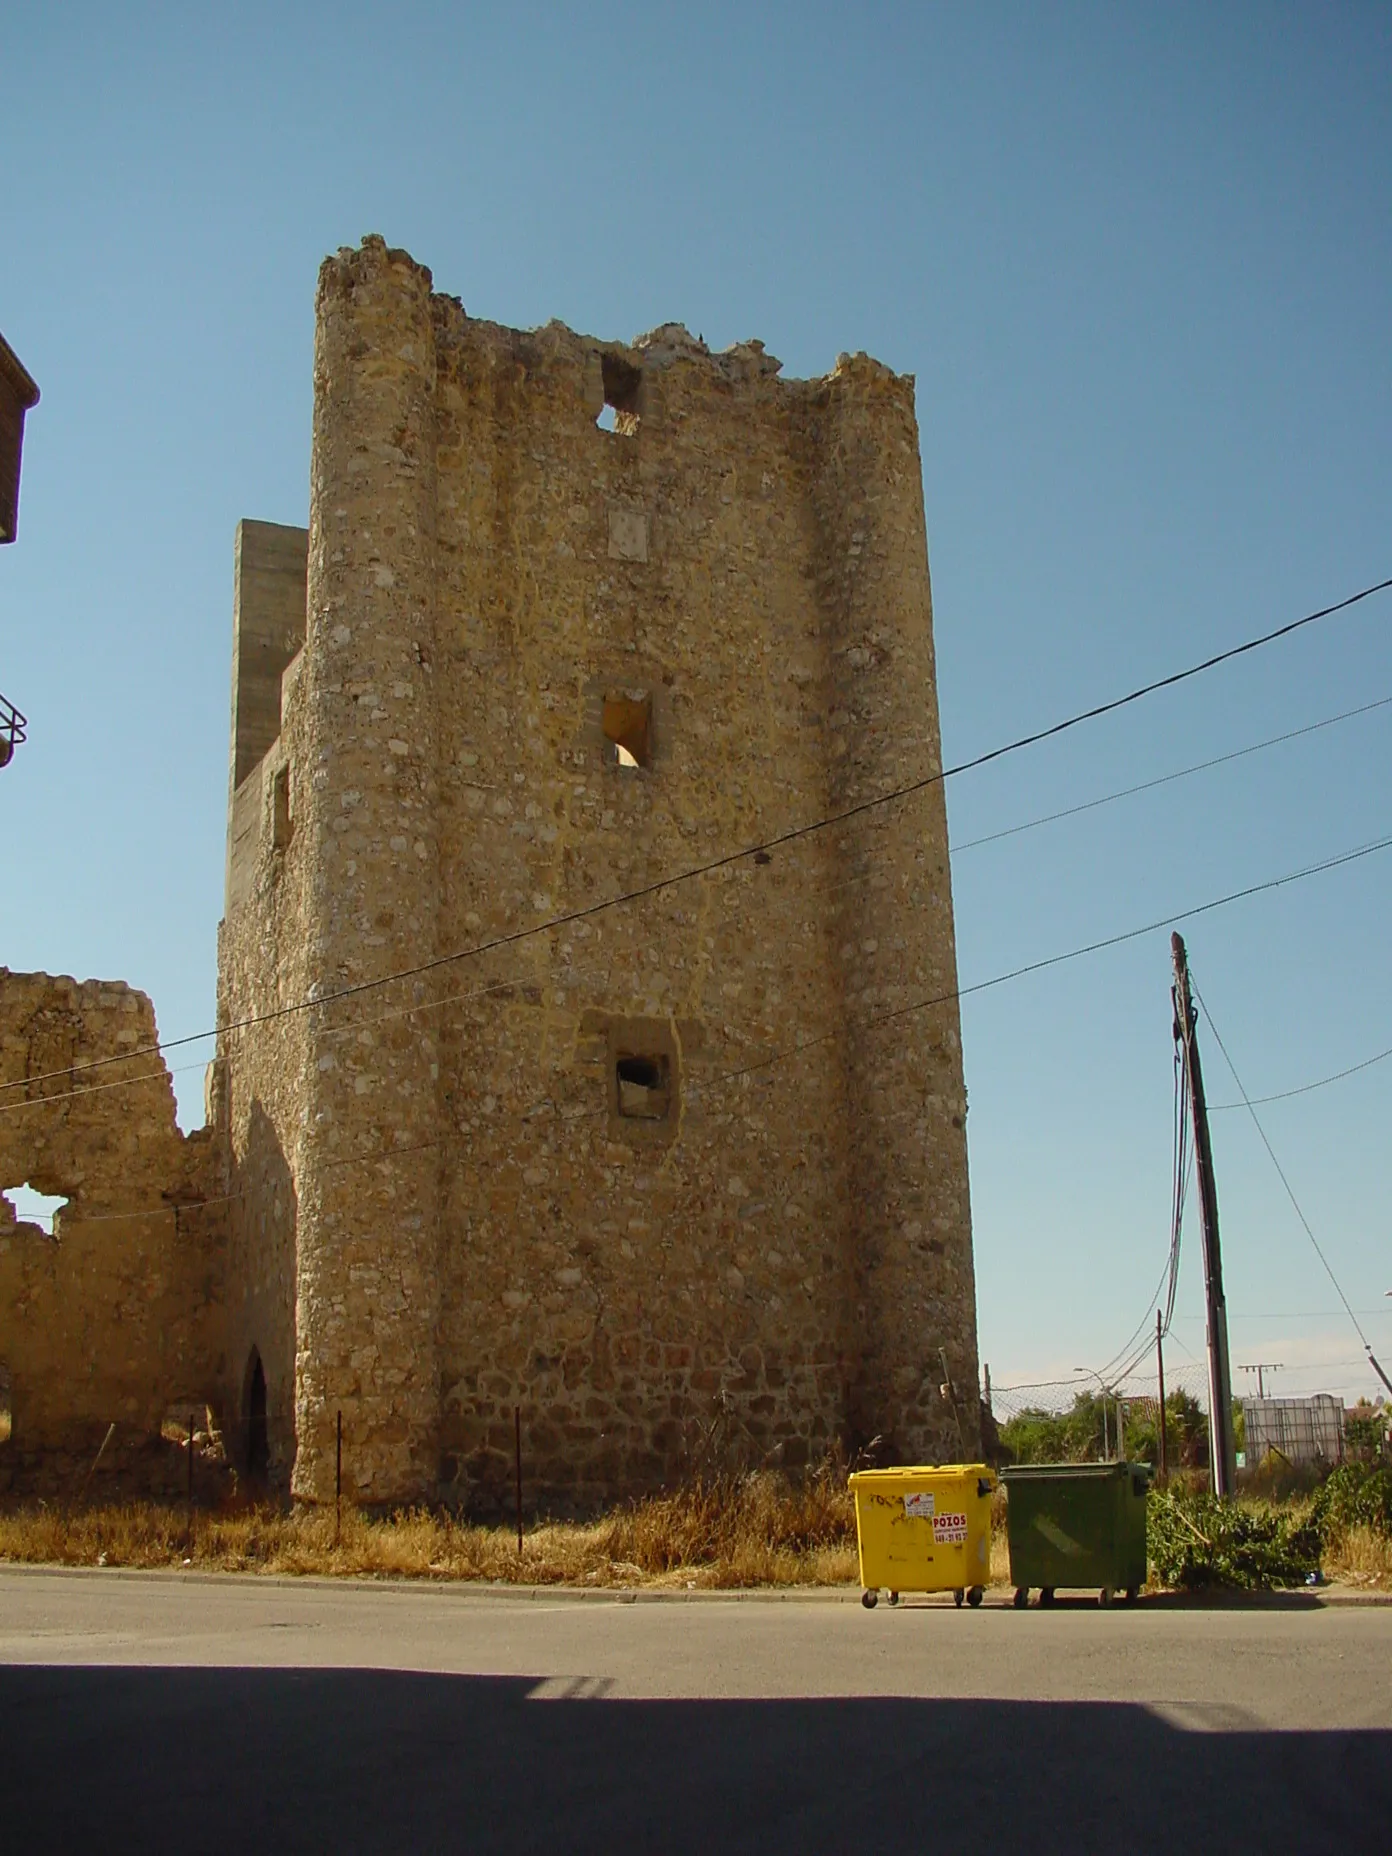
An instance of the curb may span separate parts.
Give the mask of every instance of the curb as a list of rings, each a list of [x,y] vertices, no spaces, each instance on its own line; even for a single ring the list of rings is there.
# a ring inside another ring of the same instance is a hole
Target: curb
[[[225,1571],[179,1567],[103,1567],[0,1560],[0,1576],[53,1577],[98,1581],[122,1581],[329,1591],[369,1591],[386,1595],[429,1594],[481,1600],[627,1604],[650,1603],[743,1603],[860,1604],[860,1586],[804,1586],[727,1588],[658,1586],[650,1587],[510,1583],[435,1576],[293,1574]],[[1115,1607],[1116,1615],[1149,1611],[1260,1610],[1392,1607],[1392,1591],[1330,1585],[1268,1591],[1216,1590],[1190,1593],[1166,1591],[1143,1594],[1136,1606]],[[909,1610],[952,1605],[950,1593],[905,1594]],[[988,1587],[984,1609],[1012,1609],[1009,1584]],[[1085,1596],[1057,1607],[1061,1611],[1093,1607]]]
[[[447,1577],[346,1574],[337,1575],[237,1572],[177,1567],[148,1568],[87,1566],[0,1560],[0,1576],[71,1578],[77,1580],[191,1584],[256,1589],[270,1588],[365,1592],[404,1596],[422,1594],[520,1602],[537,1600],[611,1604],[716,1602],[724,1604],[746,1602],[859,1604],[860,1587],[811,1586],[725,1588],[638,1587],[508,1583]]]

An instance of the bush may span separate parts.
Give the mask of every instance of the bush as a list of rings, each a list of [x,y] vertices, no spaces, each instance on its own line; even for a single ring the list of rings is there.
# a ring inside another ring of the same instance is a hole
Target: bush
[[[1151,1494],[1147,1524],[1148,1557],[1159,1581],[1182,1588],[1227,1587],[1257,1589],[1302,1584],[1319,1566],[1320,1538],[1314,1527],[1292,1515],[1261,1507],[1168,1488]]]
[[[1311,1503],[1309,1520],[1326,1546],[1351,1529],[1363,1527],[1384,1538],[1392,1539],[1392,1470],[1360,1462],[1347,1462],[1334,1471],[1316,1492]]]
[[[1387,1433],[1387,1415],[1384,1409],[1371,1406],[1365,1399],[1344,1412],[1344,1438],[1347,1449],[1356,1456],[1375,1462],[1382,1456]]]
[[[1092,1391],[1077,1392],[1071,1410],[1059,1414],[1039,1407],[1027,1407],[998,1428],[1005,1460],[1024,1464],[1058,1462],[1081,1462],[1101,1460],[1104,1453],[1104,1435],[1110,1450],[1115,1448],[1116,1407],[1110,1398],[1106,1403],[1105,1422],[1103,1401]]]

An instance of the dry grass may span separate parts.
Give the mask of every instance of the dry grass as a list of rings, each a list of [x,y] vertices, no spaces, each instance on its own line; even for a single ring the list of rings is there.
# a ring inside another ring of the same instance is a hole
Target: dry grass
[[[1347,1584],[1392,1591],[1392,1539],[1370,1527],[1358,1526],[1346,1530],[1336,1536],[1322,1556],[1322,1565],[1325,1575]]]
[[[191,1547],[185,1510],[149,1502],[76,1510],[31,1504],[0,1512],[0,1561],[139,1567],[193,1566],[203,1570],[424,1578],[601,1587],[666,1586],[708,1588],[850,1583],[858,1577],[853,1509],[843,1476],[827,1473],[797,1484],[773,1473],[703,1482],[611,1512],[594,1523],[550,1523],[529,1528],[520,1556],[512,1529],[474,1526],[428,1510],[409,1510],[381,1518],[346,1509],[336,1544],[333,1514],[248,1505],[216,1513],[196,1512]]]
[[[184,1507],[147,1501],[79,1508],[31,1503],[0,1508],[0,1562],[197,1569],[301,1575],[374,1576],[603,1588],[721,1589],[800,1585],[855,1585],[858,1575],[853,1504],[841,1470],[831,1467],[799,1483],[772,1472],[710,1480],[614,1510],[592,1523],[548,1523],[528,1528],[520,1557],[511,1528],[474,1526],[422,1508],[380,1517],[345,1508],[339,1541],[335,1542],[333,1513],[244,1504],[195,1513],[191,1547]],[[1367,1527],[1341,1533],[1323,1556],[1326,1577],[1371,1589],[1392,1590],[1392,1541]],[[993,1502],[990,1580],[996,1587],[1010,1583],[1004,1491]]]

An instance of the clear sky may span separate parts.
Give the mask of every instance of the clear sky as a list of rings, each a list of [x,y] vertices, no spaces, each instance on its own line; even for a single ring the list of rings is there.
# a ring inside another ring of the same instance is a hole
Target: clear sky
[[[1384,5],[757,5],[124,5],[0,2],[0,326],[44,389],[27,431],[19,544],[0,550],[0,688],[30,716],[32,738],[0,776],[0,962],[128,981],[152,993],[166,1036],[212,1023],[226,800],[232,538],[238,517],[306,521],[314,274],[323,254],[372,230],[409,249],[474,313],[523,326],[552,318],[612,338],[680,318],[715,346],[757,335],[798,375],[860,347],[917,376],[946,755],[960,759],[1392,575],[1392,12]],[[1167,929],[967,1000],[963,1009],[982,1352],[1002,1384],[1104,1363],[1146,1314],[1169,1234],[1172,1063]],[[954,857],[960,972],[966,985],[1392,833],[1392,708],[1383,708],[1167,787]],[[1392,695],[1392,594],[948,789],[955,845]],[[1391,852],[1185,924],[1197,981],[1252,1095],[1288,1090],[1392,1047]],[[1277,1391],[1378,1389],[1251,1124],[1225,1111],[1214,1122],[1235,1362],[1283,1361]],[[1353,1305],[1392,1371],[1392,1062],[1260,1112],[1283,1166]],[[1173,1357],[1202,1354],[1200,1247],[1189,1228]],[[177,1077],[186,1123],[202,1113],[199,1068]],[[1235,1096],[1209,1036],[1210,1095]]]

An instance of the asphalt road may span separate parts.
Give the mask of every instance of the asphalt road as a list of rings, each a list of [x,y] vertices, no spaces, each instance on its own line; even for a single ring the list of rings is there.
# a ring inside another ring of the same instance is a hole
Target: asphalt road
[[[0,1573],[0,1850],[395,1851],[880,1851],[982,1847],[1036,1851],[1374,1851],[1392,1847],[1392,1610],[1290,1600],[1253,1607],[1067,1606],[1021,1613],[989,1602],[977,1612],[931,1603],[865,1612],[854,1601],[749,1598],[672,1603],[478,1593],[462,1589],[10,1570]]]

